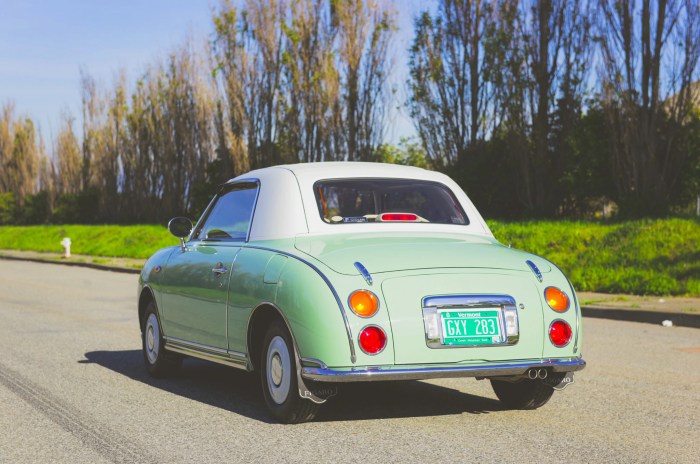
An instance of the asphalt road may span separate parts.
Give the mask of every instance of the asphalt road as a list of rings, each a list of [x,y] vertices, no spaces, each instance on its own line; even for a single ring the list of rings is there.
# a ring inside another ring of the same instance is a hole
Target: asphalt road
[[[290,426],[269,422],[255,376],[218,365],[188,359],[177,378],[158,380],[148,378],[143,367],[135,306],[137,276],[79,268],[0,260],[0,463],[43,462],[89,463],[108,462],[428,462],[698,462],[700,451],[700,330],[594,319],[585,320],[584,356],[589,365],[566,390],[557,393],[545,407],[536,411],[503,411],[487,382],[463,379],[347,386],[325,409],[316,422]]]

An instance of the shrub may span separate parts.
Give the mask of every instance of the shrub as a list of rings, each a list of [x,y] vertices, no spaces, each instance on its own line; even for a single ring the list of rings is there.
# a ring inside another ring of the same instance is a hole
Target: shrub
[[[16,211],[16,199],[14,193],[10,192],[0,193],[0,225],[6,225],[14,223]]]

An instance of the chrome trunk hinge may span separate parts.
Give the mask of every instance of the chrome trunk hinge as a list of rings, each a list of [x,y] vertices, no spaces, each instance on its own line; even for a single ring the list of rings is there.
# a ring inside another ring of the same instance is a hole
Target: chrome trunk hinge
[[[358,270],[367,283],[367,284],[371,286],[373,284],[373,280],[371,275],[365,267],[359,262],[355,262],[354,264],[355,266]]]

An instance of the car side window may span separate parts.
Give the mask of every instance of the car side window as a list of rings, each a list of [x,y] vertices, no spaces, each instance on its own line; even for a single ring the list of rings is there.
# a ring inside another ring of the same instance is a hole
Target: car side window
[[[221,240],[246,241],[252,217],[259,186],[254,183],[237,184],[230,190],[220,194],[207,216],[202,227],[198,229],[197,238],[201,240]]]

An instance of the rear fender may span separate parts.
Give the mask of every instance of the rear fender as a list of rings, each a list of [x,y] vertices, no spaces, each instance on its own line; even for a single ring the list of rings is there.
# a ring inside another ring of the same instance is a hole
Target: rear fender
[[[330,366],[350,366],[354,361],[351,351],[348,333],[343,315],[344,309],[331,283],[322,277],[319,271],[304,262],[294,259],[289,259],[279,277],[275,304],[282,310],[297,344],[300,355],[304,358],[317,359]]]
[[[266,329],[271,321],[278,319],[283,321],[292,338],[294,354],[296,361],[296,369],[298,389],[300,397],[308,399],[318,404],[324,403],[330,396],[334,396],[337,391],[335,387],[331,386],[320,389],[316,388],[312,389],[307,386],[308,381],[305,381],[302,376],[302,363],[297,341],[292,330],[289,322],[282,311],[274,304],[270,302],[263,302],[255,308],[251,314],[250,321],[248,325],[247,338],[249,369],[256,370],[261,368],[259,364],[261,345]]]

